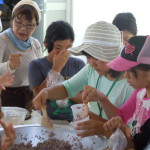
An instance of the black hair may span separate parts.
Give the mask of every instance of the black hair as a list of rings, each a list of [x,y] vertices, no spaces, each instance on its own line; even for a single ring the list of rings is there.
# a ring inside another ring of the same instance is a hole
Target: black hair
[[[116,70],[109,69],[106,73],[106,74],[110,74],[112,78],[116,78],[120,73],[119,71],[114,71]]]
[[[134,35],[137,35],[137,28],[136,19],[132,13],[128,12],[122,12],[124,13],[120,13],[115,16],[112,22],[112,24],[116,26],[120,31],[128,30],[130,32]]]
[[[143,150],[146,146],[147,145],[149,140],[150,140],[150,118],[144,123],[145,124],[141,126],[140,130],[141,132],[135,134],[133,138],[133,140],[135,147],[136,150]]]
[[[116,78],[119,74],[120,72],[110,69],[106,72],[106,74],[110,74],[112,78]],[[86,59],[93,58],[95,59],[95,58],[91,56],[91,55],[84,51],[82,51],[82,54],[86,56],[88,58]]]
[[[133,73],[133,74],[137,79],[137,73],[138,75],[137,70],[145,71],[149,71],[150,69],[150,65],[146,64],[140,64],[135,67],[129,70],[129,71]]]
[[[49,54],[52,51],[53,47],[53,43],[57,40],[65,40],[70,39],[73,43],[74,39],[74,33],[73,29],[69,23],[62,21],[54,21],[56,22],[52,22],[47,29],[44,42],[47,45],[46,48],[48,51]]]
[[[18,19],[22,17],[22,15],[26,15],[25,16],[28,21],[32,21],[35,17],[36,23],[37,26],[39,23],[39,16],[37,11],[33,6],[26,4],[22,4],[24,5],[20,5],[20,6],[16,8],[12,14],[11,19],[12,21],[16,16]]]
[[[82,53],[85,57],[86,56],[87,59],[91,57],[94,58],[94,57],[87,53],[88,52],[82,51]]]

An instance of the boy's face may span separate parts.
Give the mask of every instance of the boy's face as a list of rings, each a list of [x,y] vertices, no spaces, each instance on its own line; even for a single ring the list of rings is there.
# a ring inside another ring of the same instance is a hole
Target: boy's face
[[[148,72],[149,71],[136,70],[137,76],[136,78],[134,74],[134,73],[129,70],[130,71],[125,71],[124,77],[127,78],[127,81],[133,88],[138,89],[146,87],[148,87],[150,82],[150,76],[149,78],[150,72],[150,71]]]

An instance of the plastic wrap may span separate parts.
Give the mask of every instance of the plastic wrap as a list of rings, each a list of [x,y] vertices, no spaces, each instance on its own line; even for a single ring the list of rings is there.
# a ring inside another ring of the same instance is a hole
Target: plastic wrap
[[[48,74],[47,81],[47,85],[45,86],[50,87],[51,87],[55,85],[60,84],[64,81],[64,77],[59,73],[55,71],[51,70]],[[68,102],[68,99],[64,99],[62,100],[56,100],[56,103],[61,107],[67,106]]]
[[[108,141],[108,147],[112,150],[124,150],[127,145],[127,140],[125,136],[122,131],[118,128],[116,130],[111,136]]]

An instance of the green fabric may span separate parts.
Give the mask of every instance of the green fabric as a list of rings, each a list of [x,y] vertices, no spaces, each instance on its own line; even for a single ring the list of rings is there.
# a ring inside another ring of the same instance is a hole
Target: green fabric
[[[69,113],[71,114],[69,115],[73,117],[72,112],[70,109],[67,108],[72,105],[72,101],[70,100],[68,101],[68,105],[63,107],[59,107],[59,106],[54,99],[53,101],[52,99],[51,104],[52,107],[57,107],[56,111],[55,109],[52,114],[55,115],[62,114],[66,113],[64,114]]]
[[[47,106],[51,106],[50,107],[50,110],[49,107],[47,107],[47,110],[48,114],[51,114],[50,118],[52,119],[61,120],[68,120],[69,122],[73,120],[73,116],[71,108],[70,109],[71,105],[75,104],[72,102],[74,101],[68,100],[68,102],[67,106],[61,107],[56,103],[56,100],[47,100]]]
[[[99,76],[99,75],[88,63],[85,67],[70,79],[63,82],[62,84],[66,89],[68,93],[69,97],[74,97],[76,94],[77,93],[82,90],[85,85],[89,85],[95,87],[96,87],[96,83]],[[127,99],[132,93],[135,90],[128,84],[126,79],[122,79],[122,80],[117,81],[110,93],[108,97],[108,98],[111,102],[113,104],[117,107],[120,107]],[[113,82],[114,81],[108,80],[105,76],[101,76],[99,80],[98,87],[96,88],[105,94],[107,94]],[[96,102],[90,102],[90,110],[98,115],[100,114],[98,106]],[[102,117],[106,119],[108,119],[103,110],[102,113]]]
[[[112,82],[112,84],[109,89],[106,95],[108,97],[109,94],[118,80],[122,74],[123,73],[119,73],[115,80]],[[99,110],[100,113],[99,114],[100,117],[102,117],[102,108],[97,100],[97,103]],[[100,75],[97,81],[96,88],[97,90],[99,79],[100,79]]]

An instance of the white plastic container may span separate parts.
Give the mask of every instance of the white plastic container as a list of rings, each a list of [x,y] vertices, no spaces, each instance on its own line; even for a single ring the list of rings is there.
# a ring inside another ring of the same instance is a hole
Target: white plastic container
[[[76,134],[83,132],[85,130],[76,130],[77,124],[78,123],[83,122],[89,120],[89,117],[85,117],[87,118],[84,118],[80,120],[76,121],[72,121],[70,124],[74,130],[75,130]]]
[[[4,115],[4,117],[2,119],[7,125],[11,123],[14,125],[22,125],[28,112],[26,109],[18,107],[2,107],[2,111]]]
[[[89,109],[87,105],[83,104],[74,104],[76,105],[72,105],[71,107],[74,119],[75,120],[79,120],[87,117],[88,115],[88,113]]]

